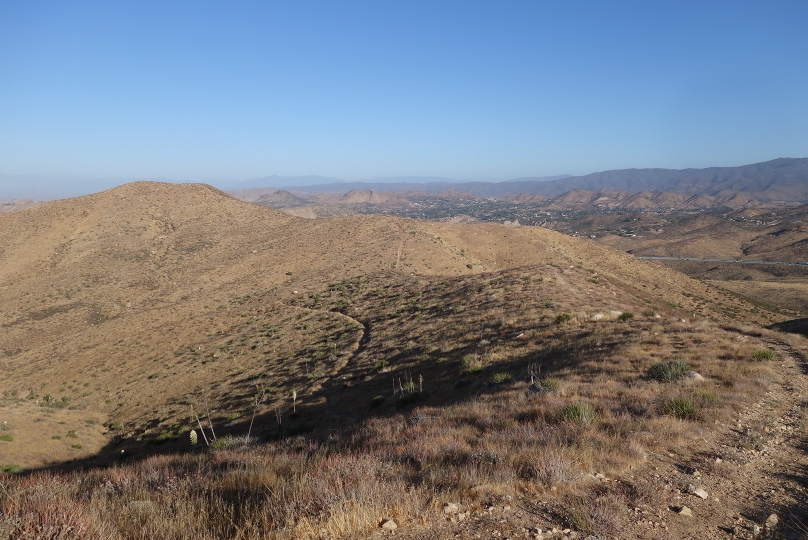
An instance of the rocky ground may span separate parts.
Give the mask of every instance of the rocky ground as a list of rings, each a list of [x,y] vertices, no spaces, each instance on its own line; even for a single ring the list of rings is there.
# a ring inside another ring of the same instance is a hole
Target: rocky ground
[[[629,477],[611,479],[596,474],[590,481],[608,485],[636,485],[635,478],[646,477],[653,504],[644,504],[629,510],[617,509],[611,514],[604,512],[605,529],[613,529],[613,534],[605,535],[578,531],[569,520],[569,508],[562,508],[559,502],[526,498],[506,499],[482,506],[465,506],[460,502],[447,501],[444,506],[445,522],[437,526],[383,523],[375,537],[395,537],[407,540],[501,538],[562,539],[567,538],[610,539],[744,539],[767,538],[808,539],[808,363],[803,353],[784,340],[769,343],[783,354],[778,380],[773,381],[766,397],[738,414],[737,423],[704,426],[702,450],[694,454],[651,454],[645,467]]]

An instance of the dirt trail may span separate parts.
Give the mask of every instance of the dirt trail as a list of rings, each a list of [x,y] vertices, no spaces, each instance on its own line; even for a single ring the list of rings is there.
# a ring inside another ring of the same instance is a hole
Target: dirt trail
[[[740,413],[734,425],[720,425],[704,450],[697,455],[685,456],[655,455],[648,465],[655,470],[650,477],[655,486],[665,494],[665,504],[655,509],[640,508],[633,516],[631,531],[626,531],[625,538],[718,539],[733,538],[808,538],[808,529],[804,528],[805,516],[794,515],[805,511],[808,498],[808,455],[805,450],[806,438],[805,407],[808,396],[807,363],[803,354],[782,340],[771,340],[769,345],[780,353],[778,377],[765,397]],[[704,489],[709,497],[704,500],[688,492],[690,486]],[[768,530],[764,524],[771,514],[777,514],[779,524]],[[689,517],[678,513],[684,505],[691,509],[693,516]]]

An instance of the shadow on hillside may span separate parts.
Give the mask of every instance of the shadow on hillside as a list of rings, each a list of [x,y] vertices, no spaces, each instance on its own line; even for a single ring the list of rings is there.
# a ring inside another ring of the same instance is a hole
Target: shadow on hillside
[[[439,364],[431,357],[410,365],[408,369],[380,372],[371,366],[349,364],[318,391],[298,402],[294,413],[290,402],[280,412],[267,406],[261,406],[253,419],[249,415],[230,422],[213,414],[215,432],[219,439],[244,436],[249,432],[260,444],[303,435],[318,440],[348,439],[363,420],[373,417],[389,418],[398,421],[418,421],[412,411],[420,407],[441,407],[481,399],[519,386],[528,392],[528,365],[541,365],[541,378],[551,378],[560,370],[574,369],[593,377],[599,374],[598,364],[617,353],[622,341],[617,334],[613,341],[594,344],[586,340],[596,331],[593,323],[592,328],[583,327],[561,346],[537,348],[529,353],[486,367],[475,373],[464,370],[459,360]],[[157,454],[176,454],[205,451],[201,435],[197,447],[191,447],[188,433],[161,440],[156,428],[150,435],[145,435],[139,440],[117,436],[95,456],[87,459],[53,465],[45,468],[51,470],[73,470],[107,466],[116,463],[135,462]],[[390,364],[395,365],[405,357],[410,360],[427,356],[421,347],[400,352],[402,358],[390,357]],[[252,383],[250,379],[242,379],[233,393],[238,394]],[[479,344],[460,351],[458,356],[479,353]],[[400,391],[401,386],[407,387],[407,380],[413,381],[413,391]],[[510,329],[515,335],[531,329],[527,327]],[[503,374],[508,374],[511,378],[500,383]],[[205,431],[210,438],[210,429],[205,422]],[[369,336],[373,329],[366,326]]]
[[[799,318],[801,319],[796,319],[784,321],[770,325],[766,328],[786,333],[799,334],[808,337],[808,318]]]

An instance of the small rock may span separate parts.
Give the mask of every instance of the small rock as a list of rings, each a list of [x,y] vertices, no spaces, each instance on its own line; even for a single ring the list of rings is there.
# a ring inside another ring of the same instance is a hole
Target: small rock
[[[695,382],[702,382],[705,380],[703,376],[697,372],[691,370],[684,373],[684,377]]]
[[[715,463],[717,464],[722,463],[722,459],[717,457],[716,459],[715,457]]]
[[[756,524],[753,527],[753,534],[756,536],[760,534],[761,530],[760,526]]]
[[[458,521],[463,521],[467,518],[468,514],[466,513],[459,513],[457,516]]]
[[[505,511],[509,511],[511,508],[511,506],[509,505],[505,505],[504,507],[503,505],[503,510]]]
[[[459,512],[459,506],[455,503],[448,502],[443,505],[443,510],[445,514],[455,514]]]
[[[381,525],[380,525],[382,529],[390,531],[397,530],[398,526],[394,521],[390,519],[387,519],[382,521]]]
[[[765,525],[766,529],[771,529],[773,528],[778,524],[779,520],[777,514],[772,513],[766,520]]]
[[[685,506],[683,506],[679,511],[678,513],[684,516],[693,517],[692,511],[689,507]]]
[[[708,498],[708,494],[707,493],[704,489],[700,488],[695,488],[692,484],[688,486],[688,493],[692,494],[702,499],[706,499]]]

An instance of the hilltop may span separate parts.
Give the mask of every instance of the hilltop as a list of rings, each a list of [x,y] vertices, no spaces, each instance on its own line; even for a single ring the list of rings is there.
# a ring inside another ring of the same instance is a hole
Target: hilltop
[[[118,468],[29,480],[60,483],[58,504],[73,504],[71,513],[125,537],[131,529],[128,501],[153,495],[171,509],[184,500],[184,518],[139,506],[155,537],[186,537],[199,526],[211,537],[230,536],[237,528],[275,537],[366,537],[386,515],[417,530],[416,516],[423,515],[422,525],[455,527],[434,516],[446,498],[455,498],[474,511],[511,499],[548,503],[529,517],[527,501],[508,527],[533,519],[598,532],[597,503],[576,518],[570,510],[593,488],[620,510],[604,526],[642,527],[624,511],[628,506],[673,504],[674,493],[650,476],[652,465],[677,476],[674,463],[704,462],[722,444],[735,444],[734,423],[755,403],[777,392],[771,414],[779,418],[797,404],[801,386],[783,390],[786,379],[794,381],[805,349],[802,341],[757,328],[787,319],[681,273],[590,241],[538,227],[508,227],[493,223],[450,224],[373,214],[309,220],[238,200],[210,186],[137,182],[85,197],[56,201],[0,216],[0,422],[8,421],[7,438],[0,441],[4,464],[26,469],[99,466],[123,459]],[[8,515],[32,516],[24,479],[7,487],[18,499],[0,499]],[[218,434],[217,451],[189,454],[189,429]],[[655,366],[686,366],[708,382],[648,377]],[[727,517],[705,505],[701,525],[714,527]],[[748,501],[726,488],[725,502],[741,510]],[[590,483],[596,473],[621,480],[613,486]],[[757,432],[769,416],[741,417]],[[374,193],[352,193],[350,199],[373,200]],[[727,450],[720,455],[735,460],[747,454]],[[261,445],[238,443],[249,432]]]

